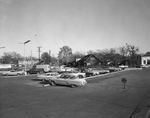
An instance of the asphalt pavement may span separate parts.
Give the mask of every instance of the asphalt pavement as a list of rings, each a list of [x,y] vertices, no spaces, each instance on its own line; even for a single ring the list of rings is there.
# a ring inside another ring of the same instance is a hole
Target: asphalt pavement
[[[5,77],[0,79],[0,118],[61,118],[92,118],[90,117],[97,118],[145,118],[150,108],[150,69],[145,69],[141,70],[132,70],[124,71],[117,73],[109,74],[101,76],[97,76],[86,79],[88,83],[84,86],[76,88],[71,88],[67,86],[42,86],[48,84],[37,80],[35,75],[25,76],[9,77]],[[120,79],[125,78],[128,80],[125,84],[125,89],[124,84]]]

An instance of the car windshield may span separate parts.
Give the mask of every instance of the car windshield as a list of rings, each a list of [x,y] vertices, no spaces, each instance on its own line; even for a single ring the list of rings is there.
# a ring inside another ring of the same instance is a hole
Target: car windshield
[[[61,75],[60,78],[69,79],[75,79],[77,77],[74,75]]]

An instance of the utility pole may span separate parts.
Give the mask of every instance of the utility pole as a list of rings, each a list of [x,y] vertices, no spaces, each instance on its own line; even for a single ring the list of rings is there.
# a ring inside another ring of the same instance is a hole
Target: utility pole
[[[38,48],[37,46],[38,50],[39,61],[40,63],[40,56],[41,48],[43,47],[38,46]]]
[[[26,61],[25,50],[25,45],[31,41],[32,40],[28,40],[22,43],[20,43],[18,44],[23,44],[24,46],[24,67],[25,75],[27,75],[26,69],[27,67],[26,68],[27,64],[27,61],[26,63],[27,60]]]
[[[32,49],[31,51],[31,62],[32,60]]]
[[[51,57],[51,50],[49,50],[49,63],[50,65]]]

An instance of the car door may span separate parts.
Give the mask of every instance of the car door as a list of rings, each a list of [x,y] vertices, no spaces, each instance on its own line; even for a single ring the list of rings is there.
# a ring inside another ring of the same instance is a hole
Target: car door
[[[66,78],[64,80],[64,85],[73,85],[71,84],[76,85],[75,76],[70,75],[66,75]]]
[[[54,80],[56,84],[63,85],[67,85],[66,80],[68,78],[58,78]]]
[[[13,70],[12,69],[9,73],[9,75],[15,75],[15,71]]]
[[[75,76],[73,77],[71,77],[66,80],[66,83],[69,85],[80,85],[80,81],[78,81],[78,78],[77,80]]]

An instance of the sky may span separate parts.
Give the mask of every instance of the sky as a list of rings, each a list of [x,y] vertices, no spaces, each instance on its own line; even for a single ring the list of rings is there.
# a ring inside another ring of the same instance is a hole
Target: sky
[[[56,57],[63,46],[68,46],[72,49],[73,53],[77,51],[88,52],[86,51],[92,50],[94,51],[120,47],[129,44],[139,47],[141,53],[145,53],[150,51],[150,0],[0,0],[0,47],[6,47],[4,48],[0,48],[0,57],[5,52],[12,52],[14,51],[22,55],[29,56],[31,55],[38,58],[38,48],[40,45],[42,52],[49,52],[51,49],[51,54]],[[25,44],[25,55],[24,52],[24,45],[19,43],[23,43],[28,40],[32,40],[29,43]]]

